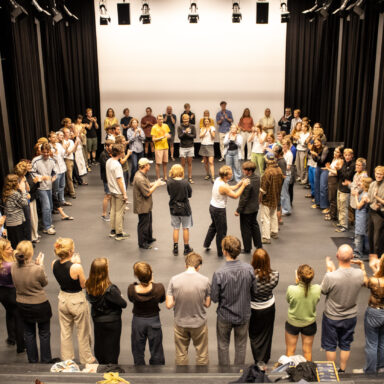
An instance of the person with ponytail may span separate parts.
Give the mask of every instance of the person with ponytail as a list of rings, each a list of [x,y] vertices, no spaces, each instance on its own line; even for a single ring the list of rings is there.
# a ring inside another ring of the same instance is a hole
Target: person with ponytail
[[[99,364],[118,364],[118,360],[120,352],[120,342],[122,326],[121,316],[122,314],[122,309],[127,307],[127,303],[122,296],[118,287],[109,281],[109,266],[108,259],[104,258],[96,258],[91,265],[89,277],[85,283],[87,294],[87,298],[91,304],[91,313],[94,325],[94,352]]]
[[[32,261],[34,252],[32,243],[29,241],[21,241],[17,246],[15,254],[17,262],[12,265],[11,270],[12,277],[16,290],[16,299],[20,315],[24,323],[24,336],[28,359],[29,363],[42,363],[51,364],[61,360],[59,359],[52,359],[51,355],[50,338],[50,319],[52,315],[51,307],[44,289],[48,282],[43,263],[44,259],[44,254],[40,253],[36,259]],[[38,326],[40,342],[40,361],[37,347],[36,338],[36,325]]]
[[[60,292],[58,298],[58,312],[61,334],[61,357],[62,361],[75,359],[73,340],[73,327],[76,326],[77,334],[80,364],[87,364],[94,363],[95,359],[91,351],[90,320],[88,303],[82,290],[85,286],[86,279],[84,273],[79,254],[74,252],[75,248],[74,241],[69,238],[58,238],[54,244],[54,252],[59,259],[53,261],[52,264],[53,273],[60,287]]]
[[[312,348],[314,337],[317,331],[316,318],[316,307],[320,299],[321,293],[321,286],[317,284],[311,284],[315,274],[313,269],[308,264],[300,265],[296,273],[296,285],[290,285],[287,290],[286,298],[289,305],[288,316],[285,326],[286,356],[294,356],[300,332],[302,337],[302,345],[303,355],[308,361],[312,361]]]
[[[13,345],[17,344],[17,352],[20,353],[24,352],[25,348],[24,344],[23,323],[17,308],[16,297],[16,290],[12,280],[11,268],[15,260],[13,253],[13,249],[9,240],[0,237],[0,301],[6,311],[6,325],[8,337],[5,342],[9,345]]]

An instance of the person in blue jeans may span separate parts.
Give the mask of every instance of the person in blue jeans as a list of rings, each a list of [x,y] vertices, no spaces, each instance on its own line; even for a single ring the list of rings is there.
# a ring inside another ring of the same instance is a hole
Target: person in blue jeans
[[[374,274],[372,277],[368,278],[365,270],[365,266],[363,260],[353,260],[353,264],[358,264],[363,272],[364,276],[364,285],[369,289],[371,293],[365,314],[364,321],[364,325],[366,345],[365,344],[366,363],[364,369],[359,369],[352,371],[355,373],[375,374],[384,372],[384,258],[382,257],[377,267],[373,270]]]
[[[238,161],[242,159],[241,150],[243,138],[239,133],[238,125],[232,124],[229,132],[225,135],[224,140],[224,150],[223,154],[225,159],[226,165],[230,166],[232,170],[233,175],[233,179],[236,183],[240,181],[242,177],[240,161]]]
[[[358,187],[362,189],[362,191],[359,195],[356,191],[351,191],[352,197],[356,201],[355,222],[355,247],[354,251],[356,255],[355,256],[363,260],[368,261],[369,248],[368,233],[367,229],[368,225],[368,212],[369,204],[368,191],[369,187],[373,180],[368,177],[362,179],[359,183]]]
[[[134,176],[138,169],[138,162],[144,155],[144,148],[143,144],[145,141],[145,135],[143,130],[139,126],[139,122],[137,118],[133,118],[130,123],[130,127],[127,132],[128,149],[132,151],[131,158],[132,163],[130,179],[130,183],[133,183]]]
[[[329,162],[329,150],[327,146],[323,146],[320,139],[316,138],[312,147],[311,152],[313,160],[317,163],[315,174],[315,203],[311,208],[320,208],[324,214],[329,213],[328,188],[328,174],[329,172],[325,165]]]
[[[159,314],[160,311],[159,304],[165,302],[165,289],[162,283],[153,283],[153,276],[151,266],[144,262],[136,262],[133,267],[135,277],[140,281],[128,286],[128,299],[134,304],[133,311],[131,338],[131,347],[135,365],[145,365],[145,360],[144,358],[146,343],[148,339],[150,354],[151,356],[149,362],[150,365],[164,365],[165,361],[162,340],[163,336]]]

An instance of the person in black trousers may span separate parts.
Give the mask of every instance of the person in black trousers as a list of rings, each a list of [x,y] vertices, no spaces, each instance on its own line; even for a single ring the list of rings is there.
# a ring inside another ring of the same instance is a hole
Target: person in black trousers
[[[235,212],[235,216],[240,216],[240,226],[243,243],[242,253],[250,253],[252,248],[252,239],[256,249],[262,248],[261,235],[259,225],[257,221],[257,217],[259,206],[259,201],[260,179],[259,175],[255,173],[256,166],[254,162],[250,161],[245,161],[242,166],[243,174],[250,182],[248,186],[246,186],[240,197],[238,208]]]
[[[120,340],[122,327],[122,323],[121,319],[122,309],[127,307],[127,301],[121,296],[121,292],[118,287],[110,282],[108,270],[108,260],[105,258],[97,258],[92,263],[89,277],[86,282],[87,298],[91,304],[91,314],[94,324],[94,353],[96,358],[100,364],[118,364],[118,360],[120,352]]]

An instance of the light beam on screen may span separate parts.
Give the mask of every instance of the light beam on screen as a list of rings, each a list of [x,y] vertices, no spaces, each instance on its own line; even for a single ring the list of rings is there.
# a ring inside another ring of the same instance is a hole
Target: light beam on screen
[[[249,107],[255,120],[261,118],[266,107],[271,108],[272,114],[278,121],[283,111],[285,62],[285,48],[286,24],[281,24],[280,0],[270,1],[269,25],[258,25],[254,24],[255,2],[251,0],[241,0],[242,23],[231,23],[232,10],[226,3],[220,0],[199,1],[199,11],[200,19],[198,24],[189,24],[186,18],[186,2],[178,0],[157,0],[151,2],[151,25],[142,25],[136,16],[141,14],[141,2],[131,2],[132,25],[122,27],[117,24],[116,3],[120,0],[108,0],[108,8],[113,22],[106,29],[96,25],[97,31],[101,101],[101,118],[104,119],[106,109],[110,107],[114,108],[119,119],[125,106],[129,107],[132,116],[140,118],[144,115],[146,106],[151,106],[154,114],[164,113],[167,105],[172,105],[178,120],[185,102],[189,102],[198,120],[202,115],[204,110],[208,109],[213,117],[218,112],[220,100],[226,100],[237,123],[245,107]]]

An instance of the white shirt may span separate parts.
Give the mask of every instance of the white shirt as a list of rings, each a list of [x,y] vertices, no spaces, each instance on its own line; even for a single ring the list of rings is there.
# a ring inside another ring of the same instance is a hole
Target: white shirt
[[[121,195],[122,193],[117,182],[117,178],[122,178],[124,190],[125,192],[125,184],[123,178],[123,172],[122,167],[119,161],[112,158],[111,158],[107,160],[106,165],[106,173],[108,185],[110,192],[114,194],[118,194]]]
[[[289,150],[285,153],[284,154],[284,158],[286,162],[287,166],[286,176],[291,175],[291,169],[288,170],[288,166],[292,167],[293,159],[293,155],[291,151]]]
[[[267,134],[266,132],[263,132],[259,135],[255,134],[253,141],[252,149],[252,153],[264,153],[265,143],[265,141]],[[260,145],[260,140],[261,138],[264,142],[261,144]]]
[[[215,207],[218,208],[226,208],[227,202],[227,195],[224,195],[220,194],[219,189],[220,187],[225,185],[225,183],[219,176],[215,181],[213,186],[212,193],[212,198],[210,204]]]
[[[67,148],[66,152],[69,152],[73,150],[75,144],[74,143],[72,140],[65,140],[64,138],[63,143],[63,145],[67,146],[69,144],[68,148]],[[65,159],[74,160],[74,155],[72,151],[71,153],[63,155]]]
[[[61,143],[56,143],[54,149],[51,145],[52,148],[54,160],[55,160],[56,164],[57,173],[60,174],[65,173],[67,169],[64,159],[65,151]]]
[[[201,140],[201,145],[210,145],[214,144],[214,141],[211,136],[210,132],[206,131],[205,134]],[[210,126],[211,132],[215,132],[215,127],[211,126],[211,128]],[[201,128],[201,130],[204,130],[206,128]]]
[[[299,136],[298,142],[297,145],[297,150],[302,151],[308,150],[307,149],[307,144],[305,142],[309,136],[310,134],[308,131],[307,133],[301,132]]]

